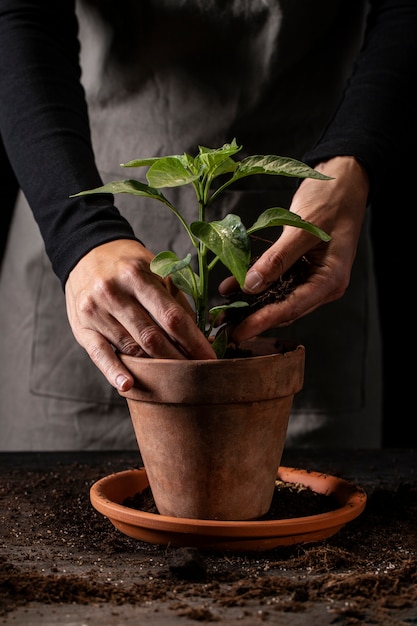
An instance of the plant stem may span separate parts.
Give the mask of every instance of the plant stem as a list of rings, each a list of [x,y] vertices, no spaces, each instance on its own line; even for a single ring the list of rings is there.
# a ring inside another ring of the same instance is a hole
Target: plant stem
[[[198,303],[196,303],[196,318],[199,329],[204,333],[208,314],[207,310],[208,290],[208,279],[209,273],[206,261],[207,253],[207,247],[201,242],[200,242],[198,254],[199,272],[200,281],[199,282],[199,290]]]

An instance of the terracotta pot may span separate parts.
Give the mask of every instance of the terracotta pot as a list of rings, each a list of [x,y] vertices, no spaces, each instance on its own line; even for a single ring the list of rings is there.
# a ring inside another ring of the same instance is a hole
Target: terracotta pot
[[[240,346],[251,350],[254,356],[243,358],[201,361],[140,358],[120,355],[123,362],[135,377],[135,387],[122,395],[126,397],[138,444],[155,502],[160,514],[165,516],[213,520],[250,520],[259,518],[268,511],[273,497],[274,485],[281,459],[294,394],[303,387],[305,347],[285,342],[286,352],[277,352],[275,338],[258,338]]]

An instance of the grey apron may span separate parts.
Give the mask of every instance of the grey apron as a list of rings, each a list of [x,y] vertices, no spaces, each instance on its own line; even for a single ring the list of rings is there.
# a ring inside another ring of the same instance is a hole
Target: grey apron
[[[318,137],[339,98],[361,40],[366,4],[330,0],[311,4],[300,1],[240,0],[233,2],[156,0],[145,3],[125,2],[122,14],[119,1],[114,11],[126,18],[124,23],[103,16],[98,3],[85,0],[77,4],[82,52],[83,82],[87,93],[96,160],[105,181],[126,176],[118,164],[133,158],[195,151],[198,144],[217,147],[236,137],[246,153],[274,153],[300,158]],[[67,320],[63,292],[45,254],[43,242],[23,195],[19,196],[0,278],[0,352],[4,358],[0,367],[0,450],[128,449],[137,447],[126,405],[74,339]],[[295,397],[286,446],[311,447],[379,447],[381,443],[381,355],[379,326],[367,215],[348,291],[341,300],[323,307],[285,329],[274,331],[278,336],[295,338],[306,346],[306,369],[304,389]],[[130,221],[138,237],[153,251],[173,249],[180,255],[188,250],[188,239],[177,220],[160,203],[117,195],[115,204]],[[214,220],[228,212],[239,213],[248,224],[254,222],[253,214],[271,206],[289,206],[295,181],[272,177],[266,181],[252,181],[250,187],[234,187],[211,216]],[[190,218],[195,215],[190,191],[178,188],[171,195]]]

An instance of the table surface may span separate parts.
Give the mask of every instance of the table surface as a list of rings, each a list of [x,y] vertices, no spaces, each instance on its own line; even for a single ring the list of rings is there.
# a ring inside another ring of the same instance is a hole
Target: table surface
[[[410,496],[410,515],[417,512],[417,449],[344,451],[296,450],[284,450],[282,465],[332,474],[359,485],[367,492],[368,502],[364,513],[329,539],[313,544],[277,548],[266,553],[230,554],[213,553],[200,555],[207,575],[201,580],[175,573],[172,564],[178,553],[173,547],[149,544],[126,537],[91,507],[88,490],[95,481],[109,474],[142,465],[138,452],[94,452],[0,453],[0,515],[2,522],[0,600],[0,623],[38,626],[100,624],[111,625],[148,623],[160,626],[214,621],[220,625],[233,624],[252,626],[261,622],[289,626],[339,625],[383,623],[381,615],[391,624],[417,623],[417,597],[411,587],[417,579],[417,532],[415,523],[410,525],[393,563],[391,554],[375,551],[375,514],[385,511],[387,529],[394,528],[396,519],[406,519],[408,514],[394,510],[395,496],[405,489]],[[347,582],[354,574],[362,577],[365,586],[370,575],[377,573],[378,590],[370,594],[367,610],[358,607],[358,597],[350,597]],[[401,602],[396,602],[386,593],[393,575],[399,568],[404,568],[406,583],[402,581]],[[326,590],[326,585],[343,590],[337,595]],[[368,541],[371,557],[363,553]]]

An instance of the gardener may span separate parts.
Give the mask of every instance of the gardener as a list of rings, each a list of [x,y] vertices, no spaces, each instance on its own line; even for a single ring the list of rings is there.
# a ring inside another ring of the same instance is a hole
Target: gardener
[[[134,381],[113,350],[156,357],[213,359],[211,346],[197,328],[184,296],[148,271],[153,250],[174,247],[179,257],[188,244],[179,224],[145,199],[118,196],[117,209],[109,195],[70,199],[70,195],[120,177],[119,163],[130,158],[194,152],[197,145],[216,147],[235,138],[247,154],[277,154],[303,159],[335,180],[327,182],[271,179],[234,185],[212,218],[235,212],[248,222],[250,214],[271,206],[285,206],[333,235],[328,245],[305,233],[289,227],[258,260],[247,275],[245,291],[261,292],[303,255],[311,262],[309,279],[284,302],[264,308],[234,329],[237,342],[273,328],[279,336],[293,336],[307,347],[305,387],[296,399],[286,445],[378,447],[381,442],[381,410],[380,341],[368,229],[372,196],[389,172],[389,164],[398,157],[415,104],[407,87],[416,56],[417,2],[394,0],[348,3],[338,0],[318,3],[254,1],[117,2],[79,1],[75,13],[72,1],[0,0],[0,135],[4,145],[5,201],[20,186],[2,269],[0,286],[1,368],[0,446],[3,450],[106,449],[137,448],[125,402],[116,391],[128,389]],[[235,287],[225,276],[217,276],[222,294]],[[187,193],[179,187],[177,199],[187,213]],[[76,13],[79,21],[81,50],[79,67]],[[2,207],[7,221],[12,201]]]

